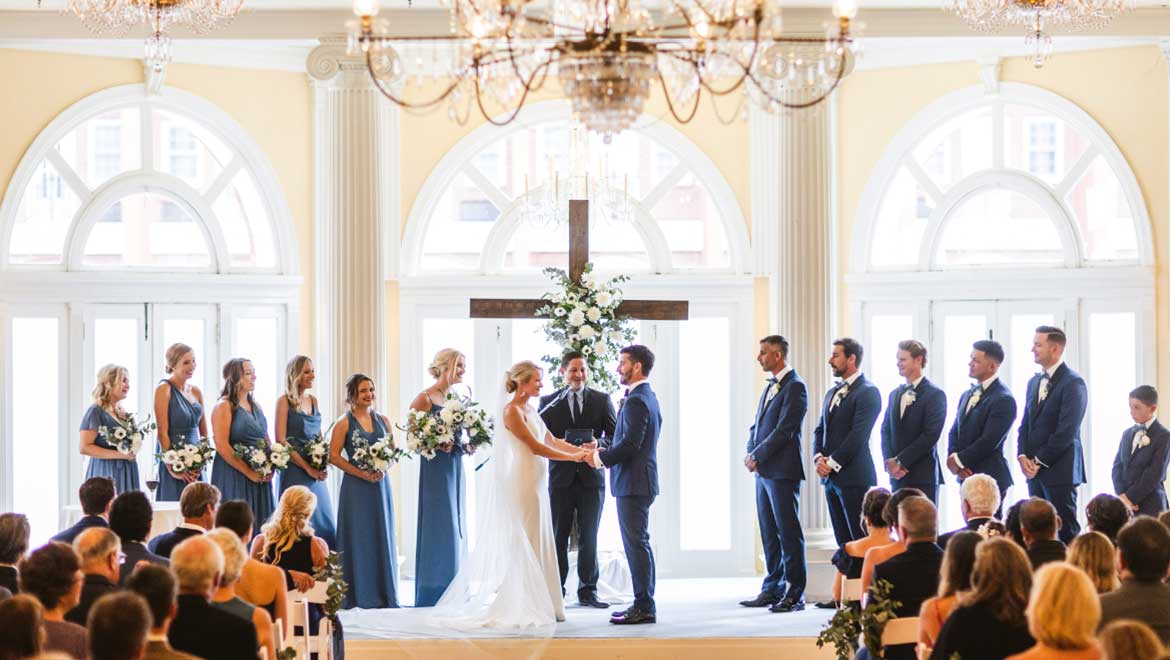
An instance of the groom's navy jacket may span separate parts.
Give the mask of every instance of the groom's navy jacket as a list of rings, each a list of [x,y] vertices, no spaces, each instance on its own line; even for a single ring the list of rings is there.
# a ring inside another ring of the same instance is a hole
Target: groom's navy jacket
[[[792,369],[779,383],[779,391],[767,402],[767,387],[760,400],[755,421],[750,430],[746,450],[757,463],[756,473],[763,478],[775,479],[804,480],[805,476],[801,454],[801,432],[802,422],[808,408],[807,389],[803,380]]]
[[[631,496],[658,496],[659,490],[656,461],[656,449],[662,422],[658,401],[648,382],[643,382],[632,389],[620,408],[613,440],[608,448],[600,450],[599,456],[603,464],[611,468],[611,490],[614,497]]]
[[[841,466],[840,470],[829,474],[822,482],[831,482],[840,487],[870,487],[876,485],[876,473],[869,443],[873,427],[881,410],[881,396],[878,388],[867,380],[863,374],[859,376],[834,409],[830,410],[830,405],[834,396],[843,384],[830,388],[823,402],[820,421],[814,431],[813,452],[832,459]]]

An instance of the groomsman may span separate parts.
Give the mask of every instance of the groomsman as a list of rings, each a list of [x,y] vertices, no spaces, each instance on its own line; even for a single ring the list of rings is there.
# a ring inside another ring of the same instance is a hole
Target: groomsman
[[[954,421],[949,433],[947,467],[952,474],[956,475],[961,483],[974,474],[986,474],[995,479],[1000,493],[1000,506],[995,515],[999,519],[1006,492],[1013,482],[1003,447],[1017,414],[1017,404],[1010,391],[998,376],[998,370],[1006,356],[1002,346],[994,340],[981,340],[974,343],[969,363],[969,377],[977,382],[960,397]]]
[[[1067,545],[1079,533],[1080,527],[1077,521],[1077,487],[1085,481],[1080,428],[1086,410],[1087,388],[1083,378],[1064,363],[1063,354],[1068,340],[1064,331],[1053,326],[1041,326],[1036,329],[1032,351],[1036,362],[1044,369],[1029,380],[1024,414],[1018,431],[1018,460],[1028,483],[1029,495],[1051,502],[1061,520],[1060,539]]]
[[[908,487],[918,488],[933,503],[937,504],[937,489],[943,478],[936,448],[945,424],[946,394],[926,378],[922,372],[927,360],[927,348],[915,339],[898,343],[897,364],[899,375],[907,381],[890,393],[881,429],[881,447],[886,471],[890,477],[892,490]]]
[[[596,588],[599,577],[597,554],[597,537],[605,496],[605,470],[591,468],[587,463],[549,460],[549,491],[555,542],[562,592],[568,575],[568,543],[575,516],[578,528],[578,601],[583,605],[605,609],[609,604],[598,600]],[[571,350],[562,356],[560,374],[567,384],[564,389],[540,398],[541,417],[552,434],[564,438],[566,429],[589,429],[605,448],[615,433],[616,413],[610,397],[603,392],[587,387],[588,371],[583,354]]]
[[[1136,515],[1157,516],[1167,508],[1167,498],[1163,482],[1170,459],[1170,432],[1156,418],[1158,394],[1153,386],[1143,385],[1134,389],[1129,395],[1130,412],[1135,425],[1124,432],[1112,469],[1112,478],[1116,493],[1123,503]]]
[[[876,484],[876,473],[869,445],[871,433],[881,409],[880,392],[859,370],[863,354],[863,347],[853,338],[842,338],[834,341],[829,363],[835,377],[840,379],[825,395],[818,424],[814,430],[813,458],[815,467],[824,487],[831,521],[838,547],[864,536],[860,522],[862,501],[867,490]]]
[[[801,483],[805,478],[801,453],[801,427],[808,408],[806,384],[786,362],[789,344],[781,335],[771,335],[761,340],[757,361],[769,376],[759,402],[754,422],[749,431],[744,464],[748,471],[755,474],[756,505],[767,570],[760,593],[755,599],[739,602],[745,607],[769,607],[771,612],[789,612],[803,610],[805,605],[803,595],[806,584],[805,548],[799,517],[799,494]]]

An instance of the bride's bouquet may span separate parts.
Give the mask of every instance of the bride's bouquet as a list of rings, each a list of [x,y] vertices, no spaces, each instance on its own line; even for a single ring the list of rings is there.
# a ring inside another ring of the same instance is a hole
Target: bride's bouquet
[[[259,439],[252,444],[239,443],[232,445],[235,455],[245,461],[246,464],[263,478],[270,476],[277,471],[281,471],[287,468],[291,459],[290,449],[282,443],[271,443],[264,439]]]
[[[156,456],[176,475],[190,473],[199,473],[213,460],[216,452],[208,437],[199,438],[198,443],[172,443],[172,448]]]
[[[313,468],[317,470],[324,470],[329,463],[329,441],[320,433],[315,436],[305,439],[290,437],[286,439],[290,447],[295,451]]]
[[[491,444],[494,430],[494,419],[483,410],[482,405],[468,397],[464,397],[449,391],[442,406],[434,413],[412,409],[408,412],[406,428],[401,427],[407,434],[407,446],[410,451],[428,459],[433,459],[438,451],[450,451],[456,447],[467,447],[473,450],[479,446]],[[467,442],[461,441],[466,432]]]
[[[140,448],[145,435],[158,427],[148,414],[144,420],[140,421],[132,414],[127,414],[123,419],[116,419],[117,425],[112,428],[104,425],[98,427],[97,434],[119,453],[126,455],[136,455]]]
[[[348,457],[349,462],[359,469],[368,472],[385,472],[391,469],[393,465],[403,458],[408,457],[409,453],[396,447],[392,434],[383,435],[371,443],[364,438],[356,428],[351,435],[351,443],[354,448],[353,454]]]

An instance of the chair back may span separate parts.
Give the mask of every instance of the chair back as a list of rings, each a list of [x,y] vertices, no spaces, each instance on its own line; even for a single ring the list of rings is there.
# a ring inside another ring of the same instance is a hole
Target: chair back
[[[881,640],[883,647],[896,645],[917,643],[919,637],[920,617],[899,617],[887,621],[883,631]]]
[[[845,579],[842,588],[841,598],[843,602],[853,602],[860,601],[862,596],[862,579]]]

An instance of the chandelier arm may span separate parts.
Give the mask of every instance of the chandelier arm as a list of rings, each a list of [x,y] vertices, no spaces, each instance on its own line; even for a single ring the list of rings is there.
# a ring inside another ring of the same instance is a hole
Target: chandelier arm
[[[791,103],[779,98],[772,96],[761,83],[757,80],[755,76],[749,73],[749,77],[755,84],[762,94],[772,102],[780,105],[788,109],[798,110],[808,108],[818,104],[826,99],[839,85],[844,76],[845,64],[845,58],[843,53],[836,74],[830,87],[817,97],[806,102],[796,103]]]
[[[431,100],[419,103],[413,103],[397,97],[389,88],[382,84],[375,72],[372,63],[372,51],[366,50],[366,64],[367,70],[376,88],[387,98],[396,104],[405,108],[419,109],[432,107],[440,103],[448,97],[458,86],[458,81],[453,83],[437,97]]]
[[[475,67],[473,80],[474,80],[476,102],[484,119],[490,123],[497,126],[504,126],[514,121],[523,107],[531,90],[531,82],[535,77],[537,71],[534,71],[534,76],[527,81],[521,79],[521,83],[524,90],[515,107],[505,119],[501,120],[497,120],[488,113],[483,103],[482,93],[479,82],[479,69],[478,64]],[[539,68],[542,68],[547,65],[543,65]]]
[[[739,89],[749,77],[748,71],[745,69],[743,74],[737,79],[733,85],[725,89],[716,89],[709,83],[705,81],[700,77],[700,82],[707,91],[714,96],[724,96],[732,93]]]
[[[657,74],[669,111],[676,121],[683,124],[688,123],[696,116],[701,96],[701,90],[696,90],[694,103],[689,113],[684,119],[676,110],[665,80],[660,70]],[[697,65],[695,73],[698,77]]]
[[[746,99],[746,95],[742,95],[738,104],[728,120],[724,120],[720,114],[716,100],[716,96],[712,94],[710,98],[713,113],[720,124],[725,126],[729,126],[736,122]]]

